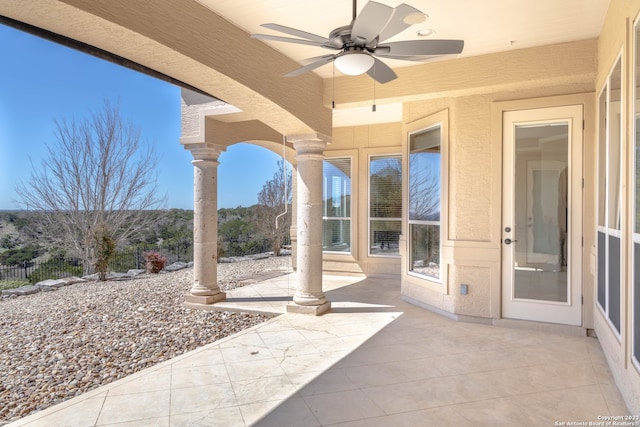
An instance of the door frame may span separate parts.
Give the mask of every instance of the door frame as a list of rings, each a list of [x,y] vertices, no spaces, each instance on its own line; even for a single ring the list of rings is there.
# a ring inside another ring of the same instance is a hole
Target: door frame
[[[525,109],[501,109],[502,161],[502,219],[500,227],[501,261],[501,317],[515,319],[579,326],[584,324],[582,296],[585,292],[582,281],[583,263],[582,237],[583,233],[583,193],[584,117],[585,113],[583,104],[566,104],[559,106],[543,106]],[[569,141],[569,163],[571,172],[570,183],[570,203],[572,207],[569,220],[570,228],[571,250],[569,261],[568,278],[570,283],[568,303],[514,299],[512,293],[514,272],[513,267],[513,250],[507,250],[504,241],[507,237],[513,239],[515,235],[504,232],[506,226],[512,226],[514,215],[514,179],[513,151],[513,130],[516,124],[525,124],[548,123],[566,119],[569,123],[571,137]],[[510,134],[512,139],[510,144],[507,140]]]

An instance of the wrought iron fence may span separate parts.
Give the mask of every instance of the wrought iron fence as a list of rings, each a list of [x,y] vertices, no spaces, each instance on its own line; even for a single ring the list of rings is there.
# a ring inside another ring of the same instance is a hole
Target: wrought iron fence
[[[55,279],[72,276],[83,276],[82,261],[78,258],[52,257],[44,261],[28,261],[9,266],[0,265],[0,280],[27,280],[32,283],[48,279]],[[167,265],[179,261],[188,262],[193,260],[193,245],[189,240],[178,244],[167,246],[148,246],[129,248],[117,252],[109,267],[109,271],[120,272],[126,272],[131,269],[145,269],[144,253],[148,251],[154,251],[167,258]]]
[[[11,265],[0,265],[0,281],[25,280],[34,283],[48,279],[55,279],[72,276],[83,276],[82,261],[78,258],[72,258],[57,256],[43,261],[34,260]],[[116,272],[126,272],[132,269],[145,269],[144,253],[148,251],[154,251],[167,258],[167,266],[178,261],[188,262],[193,260],[193,243],[189,241],[184,241],[176,244],[163,246],[137,246],[118,251],[109,265],[109,271]],[[220,251],[220,256],[226,257],[239,256],[268,252],[272,249],[271,241],[267,239],[253,239],[246,241],[227,241],[221,242]]]

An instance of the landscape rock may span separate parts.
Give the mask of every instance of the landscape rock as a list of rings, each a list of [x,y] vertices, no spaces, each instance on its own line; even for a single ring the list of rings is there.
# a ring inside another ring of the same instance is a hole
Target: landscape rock
[[[65,285],[73,285],[73,284],[86,282],[86,280],[80,278],[75,276],[70,276],[72,277],[68,277],[60,279],[61,280],[65,282]]]
[[[145,273],[145,270],[143,269],[131,269],[126,272],[127,276],[134,277],[138,276]]]
[[[184,296],[193,285],[193,270],[183,269],[176,272],[160,275],[145,275],[124,281],[95,281],[76,286],[65,286],[54,292],[38,293],[17,298],[7,297],[0,300],[0,425],[13,421],[134,373],[267,320],[269,316],[254,314],[191,310],[183,307]],[[272,272],[290,271],[291,257],[273,257],[254,261],[218,265],[218,283],[223,292],[242,285],[241,280],[251,275],[266,276]],[[38,287],[30,286],[37,293]]]
[[[166,272],[172,272],[177,271],[183,269],[187,267],[187,263],[179,261],[165,267],[164,270]]]
[[[43,281],[37,282],[34,286],[39,287],[42,291],[46,291],[55,290],[64,286],[66,286],[66,282],[64,280],[60,279],[54,280],[56,279],[48,279]]]
[[[36,286],[32,285],[28,285],[24,286],[12,289],[4,290],[2,291],[2,295],[14,295],[18,296],[29,295],[34,294],[40,292],[40,288]]]

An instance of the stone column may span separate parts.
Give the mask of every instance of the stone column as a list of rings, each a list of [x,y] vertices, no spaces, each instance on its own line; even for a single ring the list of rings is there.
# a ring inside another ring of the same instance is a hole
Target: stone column
[[[291,243],[291,251],[292,267],[295,272],[297,269],[297,202],[297,168],[294,166],[292,166],[292,196],[290,237]]]
[[[326,299],[322,289],[322,206],[323,152],[326,147],[328,138],[317,134],[288,137],[289,142],[293,142],[296,151],[297,169],[297,276],[296,289],[292,304],[287,305],[287,311],[317,315],[322,314],[330,310],[331,305]]]
[[[219,289],[217,282],[217,176],[218,158],[223,149],[212,144],[205,143],[189,148],[194,158],[193,162],[194,168],[194,230],[193,234],[194,240],[194,283],[189,293],[185,297],[185,303],[206,304],[212,304],[226,299],[226,294]]]

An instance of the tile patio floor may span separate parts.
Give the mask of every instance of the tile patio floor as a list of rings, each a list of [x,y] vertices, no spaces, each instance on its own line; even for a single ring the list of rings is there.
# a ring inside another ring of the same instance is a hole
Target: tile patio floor
[[[287,313],[255,327],[203,347],[10,424],[14,426],[388,426],[553,426],[556,421],[596,421],[598,416],[628,414],[628,410],[614,384],[597,339],[552,333],[456,322],[401,301],[399,283],[354,277],[324,276],[325,291],[334,308],[331,313],[318,317]],[[229,292],[225,304],[282,313],[293,292],[295,275],[285,275]]]

